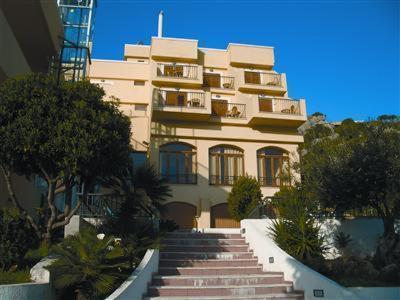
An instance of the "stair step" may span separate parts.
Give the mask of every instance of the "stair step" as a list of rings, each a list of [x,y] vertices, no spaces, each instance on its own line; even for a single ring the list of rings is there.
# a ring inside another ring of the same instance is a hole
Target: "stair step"
[[[222,245],[218,246],[202,245],[199,250],[199,245],[166,245],[162,247],[161,246],[161,251],[185,252],[197,252],[200,250],[204,250],[204,252],[247,252],[248,250],[248,246],[246,245]]]
[[[201,300],[205,299],[210,300],[224,300],[239,299],[252,300],[265,299],[263,300],[270,299],[276,299],[295,300],[299,300],[304,299],[304,295],[301,293],[280,293],[278,294],[272,294],[254,295],[250,297],[248,296],[215,296],[217,297],[211,296],[198,296],[194,297],[192,296],[189,298],[184,296],[182,297],[173,297],[175,296],[167,297],[147,297],[143,299],[145,300]]]
[[[166,238],[175,238],[184,239],[188,238],[193,239],[198,238],[202,239],[206,238],[217,239],[238,239],[242,238],[241,234],[218,233],[199,233],[179,232],[170,232],[165,235]]]
[[[283,283],[279,284],[248,285],[239,286],[235,285],[231,286],[202,286],[198,287],[178,286],[149,286],[149,296],[250,296],[262,294],[281,293],[286,293],[292,291],[292,285],[287,283]]]
[[[238,274],[236,275],[243,274],[241,275],[248,274],[258,274],[262,273],[262,266],[253,266],[251,267],[208,267],[204,268],[198,267],[160,267],[159,270],[160,275],[233,275]]]
[[[162,244],[171,245],[247,245],[244,238],[236,239],[229,239],[213,238],[215,239],[209,238],[195,238],[177,239],[165,238],[162,240]]]
[[[225,267],[232,266],[230,267],[247,266],[258,266],[258,260],[254,258],[250,259],[205,259],[201,260],[175,259],[160,259],[159,267],[220,267]]]
[[[166,258],[171,259],[249,259],[254,258],[253,253],[249,252],[219,252],[221,251],[215,252],[194,252],[186,253],[182,252],[166,251],[161,251],[160,254],[160,258],[162,259]]]
[[[182,275],[178,276],[154,276],[153,278],[152,285],[155,286],[165,285],[166,286],[195,286],[193,287],[202,286],[219,286],[248,285],[271,284],[276,284],[283,283],[283,274],[255,274],[253,275],[238,275],[210,276],[212,275],[204,276],[186,276]]]

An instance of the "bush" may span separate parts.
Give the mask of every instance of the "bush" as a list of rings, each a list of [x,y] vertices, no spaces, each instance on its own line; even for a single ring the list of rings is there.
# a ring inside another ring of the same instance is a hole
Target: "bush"
[[[5,284],[11,284],[24,283],[31,282],[30,272],[29,268],[24,269],[26,270],[17,271],[11,272],[13,271],[1,271],[0,269],[0,285]]]
[[[255,178],[247,176],[242,176],[235,182],[233,186],[231,191],[228,196],[228,209],[231,216],[237,221],[239,221],[247,217],[251,212],[260,202],[262,198],[262,195],[259,182]]]
[[[0,209],[0,270],[8,270],[11,266],[23,263],[24,256],[28,249],[35,247],[38,242],[38,238],[26,219],[15,209]]]
[[[297,189],[293,187],[284,187],[277,194],[280,196],[274,200],[274,205],[277,209],[279,214],[279,219],[274,220],[270,229],[274,240],[278,246],[292,256],[304,262],[314,263],[322,259],[324,252],[328,249],[324,245],[323,239],[320,235],[320,226],[317,225],[315,217],[309,212],[313,211],[307,207],[307,202],[303,201]]]
[[[124,279],[132,272],[133,266],[130,261],[130,256],[120,242],[116,242],[114,237],[106,235],[103,239],[99,239],[96,232],[92,229],[86,229],[78,234],[67,238],[61,243],[52,248],[51,253],[59,257],[56,261],[46,268],[55,275],[54,285],[62,294],[68,298],[74,297],[70,293],[76,293],[77,298],[82,299],[92,299],[103,298],[121,284]]]

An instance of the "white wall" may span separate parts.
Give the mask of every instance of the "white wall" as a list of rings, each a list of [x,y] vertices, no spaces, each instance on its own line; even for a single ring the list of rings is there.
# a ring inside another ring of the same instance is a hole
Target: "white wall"
[[[37,299],[50,300],[57,299],[55,291],[51,285],[51,281],[50,272],[43,267],[52,263],[53,259],[49,258],[44,258],[31,269],[30,273],[32,282],[28,283],[14,284],[4,285],[0,285],[0,300],[30,300]]]
[[[119,299],[120,300],[126,299],[133,300],[141,300],[143,295],[146,293],[148,285],[152,279],[152,275],[158,271],[159,261],[159,250],[153,249],[149,249],[142,260],[139,265],[128,279],[116,290],[106,299],[109,300]]]
[[[241,228],[247,242],[260,262],[263,266],[264,271],[277,271],[284,272],[284,276],[285,280],[292,281],[295,289],[304,291],[305,295],[305,299],[320,299],[313,296],[313,290],[318,289],[324,291],[324,299],[340,299],[359,300],[363,299],[386,300],[396,300],[400,299],[400,287],[388,288],[357,287],[351,288],[346,288],[304,265],[278,247],[269,235],[270,219],[247,219],[241,221]],[[323,230],[327,231],[330,227],[351,234],[355,248],[360,252],[369,253],[376,245],[377,238],[383,231],[383,227],[381,221],[376,218],[360,218],[358,219],[341,221],[335,220],[329,222],[331,227],[325,224]],[[273,262],[269,262],[271,258],[273,258]]]
[[[333,258],[337,256],[338,250],[335,246],[334,239],[339,232],[343,232],[350,235],[351,241],[348,246],[344,249],[344,253],[348,255],[353,255],[361,257],[369,255],[372,256],[375,252],[379,237],[383,234],[384,229],[382,220],[379,218],[370,218],[365,217],[361,218],[357,218],[349,220],[337,220],[333,219],[325,221],[321,228],[321,233],[324,235],[326,243],[331,247],[327,258]]]
[[[279,248],[267,234],[270,220],[266,219],[247,219],[241,221],[241,228],[245,230],[244,234],[246,241],[254,252],[254,255],[257,256],[259,261],[263,266],[263,271],[277,271],[284,272],[284,279],[293,282],[295,290],[300,290],[304,291],[305,299],[320,299],[313,296],[313,289],[324,290],[324,299],[362,299],[349,290],[341,286],[335,282],[309,268],[298,261]],[[273,263],[270,263],[270,258],[273,258]]]

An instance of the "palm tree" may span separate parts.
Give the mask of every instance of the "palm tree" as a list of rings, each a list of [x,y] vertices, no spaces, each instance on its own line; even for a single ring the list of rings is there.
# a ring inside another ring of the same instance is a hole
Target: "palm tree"
[[[75,235],[67,238],[61,243],[53,247],[51,253],[59,258],[46,268],[55,275],[54,286],[63,292],[73,291],[78,299],[82,300],[87,299],[96,299],[101,298],[113,291],[129,274],[133,268],[129,258],[126,254],[123,247],[116,243],[114,237],[110,236],[99,239],[93,229],[86,229]]]

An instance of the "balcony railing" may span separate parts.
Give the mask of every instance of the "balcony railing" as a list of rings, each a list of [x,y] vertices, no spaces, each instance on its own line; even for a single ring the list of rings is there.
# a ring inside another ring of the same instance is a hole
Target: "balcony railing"
[[[214,175],[210,175],[209,178],[209,184],[212,185],[225,185],[230,186],[234,184],[239,178],[241,176],[228,176]]]
[[[201,108],[205,106],[205,92],[192,92],[172,91],[168,90],[156,89],[154,95],[155,99],[158,106],[180,107],[197,108]]]
[[[168,183],[173,184],[196,184],[197,182],[197,174],[161,174],[161,177],[167,180]]]
[[[300,102],[297,100],[290,99],[274,98],[264,98],[260,97],[259,100],[259,111],[262,112],[276,113],[285,114],[293,114],[300,115],[301,113],[300,106]]]
[[[284,186],[289,186],[290,184],[290,180],[286,179],[284,179],[278,176],[279,177],[259,177],[259,182],[261,186],[277,187]]]
[[[245,104],[233,103],[229,103],[225,101],[219,100],[212,100],[212,115],[221,117],[230,118],[246,118],[246,106]]]
[[[221,76],[218,74],[203,74],[203,86],[206,87],[212,87],[226,89],[234,89],[234,77],[226,76]]]
[[[162,77],[170,77],[175,78],[190,79],[194,80],[198,78],[198,67],[196,66],[189,65],[167,64],[160,63],[158,64],[157,65],[157,76]]]
[[[270,73],[251,71],[245,71],[244,76],[244,80],[245,84],[252,84],[268,86],[273,86],[282,87],[282,85],[281,74]]]
[[[97,193],[91,193],[86,196],[87,197],[80,207],[79,214],[83,217],[98,217],[111,216],[118,212],[119,212],[121,203],[122,203],[121,198],[110,195],[101,194]]]

